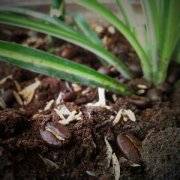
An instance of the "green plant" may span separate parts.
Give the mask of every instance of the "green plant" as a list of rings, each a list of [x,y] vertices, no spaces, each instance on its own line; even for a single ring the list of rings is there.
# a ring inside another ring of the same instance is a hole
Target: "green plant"
[[[141,3],[143,7],[145,16],[145,26],[142,26],[144,34],[144,41],[142,41],[139,35],[139,32],[125,9],[131,9],[130,3],[122,0],[115,0],[123,16],[124,21],[119,18],[104,6],[96,0],[87,1],[83,0],[73,1],[92,10],[93,10],[112,24],[125,36],[135,50],[140,60],[144,76],[146,79],[151,81],[155,84],[165,81],[166,76],[169,63],[176,48],[176,55],[180,33],[180,24],[178,7],[179,7],[180,0],[161,0],[157,1],[153,0],[150,1],[142,0]],[[132,78],[126,65],[111,53],[106,50],[101,42],[81,15],[76,15],[74,19],[78,29],[73,28],[59,19],[48,15],[30,10],[12,7],[14,8],[7,7],[0,10],[0,23],[7,24],[30,29],[45,33],[51,36],[65,40],[84,48],[95,54],[102,62],[105,66],[114,65],[120,73],[127,79]],[[90,85],[99,86],[123,94],[129,94],[133,92],[126,86],[107,76],[101,74],[89,68],[49,54],[29,48],[14,44],[0,41],[0,56],[2,60],[19,66],[31,70],[53,76]],[[67,68],[68,72],[63,69]]]
[[[116,92],[119,92],[125,95],[131,93],[131,90],[127,87],[125,85],[121,84],[112,78],[109,77],[101,74],[94,70],[87,67],[59,57],[53,55],[45,52],[27,47],[24,47],[20,45],[14,43],[6,42],[0,40],[0,57],[1,61],[7,62],[32,71],[37,72],[44,74],[49,75],[67,80],[74,81],[80,83],[102,87]]]
[[[180,13],[179,9],[180,5],[180,0],[142,0],[140,1],[145,17],[145,23],[140,32],[137,26],[134,22],[135,21],[134,17],[135,13],[133,15],[133,9],[131,5],[131,1],[125,0],[115,0],[123,16],[124,21],[119,18],[110,11],[104,6],[96,0],[87,1],[83,0],[79,0],[75,2],[95,12],[115,26],[127,39],[133,47],[138,55],[140,59],[143,72],[145,78],[151,81],[155,84],[158,84],[164,82],[167,74],[167,70],[172,56],[174,51],[177,46],[180,36]]]
[[[55,18],[57,18],[61,20],[64,20],[65,12],[65,1],[63,0],[52,0],[50,12],[50,15]]]

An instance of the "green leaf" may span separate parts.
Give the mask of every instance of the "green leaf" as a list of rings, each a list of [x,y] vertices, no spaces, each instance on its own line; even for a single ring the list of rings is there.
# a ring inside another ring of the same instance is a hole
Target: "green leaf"
[[[175,51],[176,47],[178,47],[178,42],[180,39],[180,13],[179,9],[180,5],[180,1],[179,0],[175,0],[167,1],[169,0],[164,0],[164,4],[163,9],[165,16],[166,17],[162,17],[161,21],[166,21],[161,28],[165,29],[164,30],[163,39],[164,40],[160,42],[161,44],[162,49],[160,55],[160,64],[159,68],[157,72],[157,78],[155,83],[158,84],[164,82],[166,78],[168,67],[174,51]]]
[[[66,31],[62,29],[58,29],[56,26],[45,23],[40,21],[29,19],[24,17],[18,16],[12,13],[10,13],[0,12],[0,22],[4,24],[8,24],[18,26],[20,27],[27,28],[41,32],[67,41],[84,48],[90,51],[106,61],[108,63],[116,67],[118,71],[122,73],[123,76],[129,79],[131,77],[128,69],[122,62],[111,53],[106,50],[103,48],[97,45],[92,43],[92,42],[87,40],[87,39],[82,37]]]
[[[50,15],[54,17],[59,19],[64,20],[65,12],[65,0],[51,0],[51,6]]]
[[[59,28],[71,33],[75,34],[76,35],[82,35],[79,32],[72,28],[72,27],[61,20],[57,18],[54,18],[50,16],[43,13],[39,12],[24,8],[20,7],[2,7],[4,8],[0,8],[0,11],[4,12],[8,13],[7,12],[19,14],[26,16],[29,16],[45,22],[47,22],[56,26]]]
[[[102,42],[97,35],[92,29],[84,18],[80,13],[78,13],[74,15],[73,18],[75,22],[78,27],[88,39],[94,43],[100,45],[98,46],[104,47]]]
[[[2,41],[0,41],[0,60],[1,60],[28,70],[52,76],[66,80],[73,81],[79,83],[86,84],[84,85],[96,86],[108,89],[109,90],[123,94],[130,94],[131,90],[129,88],[115,80],[105,75],[101,74],[94,70],[87,67],[59,57],[53,55],[42,51],[33,49],[28,47],[24,47],[20,45],[13,43]]]
[[[97,35],[92,29],[88,23],[80,13],[78,13],[74,15],[73,18],[77,26],[80,30],[91,42],[100,46],[103,48],[104,48],[104,46],[102,42]],[[104,61],[100,59],[103,65],[107,67],[108,67],[108,63],[107,63]]]
[[[77,0],[79,1],[74,0],[73,2],[74,2],[83,6],[93,11],[98,14],[105,19],[110,23],[116,27],[127,39],[133,47],[137,53],[140,59],[143,72],[144,75],[146,79],[150,80],[151,78],[151,66],[150,61],[142,46],[141,45],[132,31],[130,31],[128,27],[115,15],[109,10],[104,6],[96,0],[90,0],[92,1],[86,0]]]
[[[130,4],[128,0],[123,1],[121,0],[115,0],[121,14],[122,14],[124,21],[126,25],[129,29],[131,31],[135,30],[134,29],[134,25],[130,19],[131,18],[132,20],[132,17],[134,22],[134,16],[131,16],[135,13],[133,13],[133,9]],[[131,11],[130,17],[129,19],[128,15]]]

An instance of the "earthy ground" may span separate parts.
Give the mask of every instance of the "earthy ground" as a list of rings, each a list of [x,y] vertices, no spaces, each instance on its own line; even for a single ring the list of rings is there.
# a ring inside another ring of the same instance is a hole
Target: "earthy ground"
[[[136,96],[125,97],[109,92],[105,93],[106,101],[106,105],[96,106],[95,102],[98,102],[98,89],[79,85],[65,81],[29,72],[1,62],[0,65],[0,101],[5,102],[6,108],[1,103],[0,116],[0,179],[93,179],[106,180],[118,177],[118,170],[120,166],[120,179],[161,179],[176,180],[180,179],[180,158],[179,154],[180,136],[180,86],[178,82],[180,75],[180,66],[172,63],[166,83],[154,88],[152,84],[143,80],[138,60],[134,52],[120,34],[112,32],[109,28],[105,28],[99,35],[107,47],[120,58],[124,59],[134,76],[133,80],[128,82],[119,75],[114,68],[106,69],[101,66],[96,57],[89,53],[79,48],[61,41],[55,41],[54,45],[48,43],[48,38],[40,34],[19,30],[12,33],[12,29],[0,30],[0,39],[18,42],[62,56],[87,65],[113,77],[131,86],[136,92]],[[23,97],[22,90],[31,85],[36,82],[39,83],[33,94],[33,90],[26,92]],[[122,117],[117,124],[112,124],[120,109]],[[65,125],[60,124],[63,118],[62,113],[67,123],[67,117],[73,121]],[[135,121],[133,121],[133,115],[135,115]],[[70,114],[73,118],[68,117]]]

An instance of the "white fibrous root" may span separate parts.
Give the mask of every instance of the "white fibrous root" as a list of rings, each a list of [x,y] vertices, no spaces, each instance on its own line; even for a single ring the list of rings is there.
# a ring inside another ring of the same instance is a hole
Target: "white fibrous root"
[[[108,109],[110,109],[110,107],[106,105],[105,91],[106,90],[102,88],[98,88],[98,93],[99,101],[95,103],[88,103],[87,106],[97,106],[104,107]]]
[[[129,120],[130,120],[134,122],[136,121],[136,118],[134,113],[130,110],[120,109],[117,114],[113,122],[113,126],[114,126],[119,123],[122,118],[125,122]]]
[[[77,113],[77,111],[73,110],[75,111],[70,112],[68,108],[64,105],[59,105],[58,107],[54,109],[54,110],[61,119],[59,122],[61,124],[66,125],[73,121],[78,120],[82,120],[82,116],[81,118],[82,112]]]
[[[29,104],[32,100],[35,94],[36,89],[41,85],[41,82],[38,80],[36,80],[36,82],[26,87],[19,92],[19,94],[23,97],[24,101],[24,105],[25,105]]]
[[[13,77],[12,75],[9,75],[0,80],[0,85],[2,85],[9,79],[11,79],[12,81]]]
[[[44,111],[47,111],[51,109],[54,103],[54,99],[53,99],[49,101],[46,105],[44,109]]]

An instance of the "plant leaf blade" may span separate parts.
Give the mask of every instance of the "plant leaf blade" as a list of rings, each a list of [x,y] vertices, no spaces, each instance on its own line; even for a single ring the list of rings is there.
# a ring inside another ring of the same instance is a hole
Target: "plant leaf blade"
[[[15,15],[17,14],[10,13],[0,12],[0,22],[4,24],[8,24],[13,25],[20,27],[27,28],[41,32],[70,42],[74,44],[84,48],[95,54],[104,60],[108,63],[112,65],[117,68],[118,71],[122,73],[122,75],[128,79],[132,78],[127,67],[127,66],[123,63],[111,53],[106,50],[103,48],[95,44],[94,44],[90,41],[89,41],[85,38],[83,38],[80,36],[73,34],[62,29],[58,30],[56,26],[50,25],[46,23],[43,23],[43,22],[30,19],[23,17]]]
[[[123,94],[129,94],[132,92],[131,91],[128,87],[105,75],[101,74],[96,71],[92,69],[87,67],[59,57],[53,55],[45,52],[20,45],[13,43],[2,41],[0,39],[0,60],[1,60],[20,67],[25,69],[51,76],[64,79],[65,80],[67,80],[92,86],[96,86],[108,89],[109,90]]]

